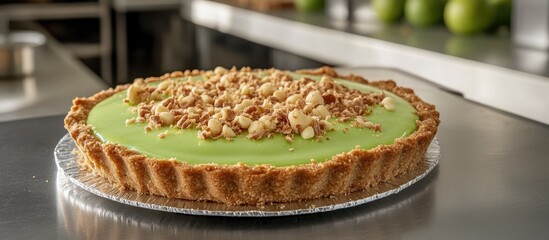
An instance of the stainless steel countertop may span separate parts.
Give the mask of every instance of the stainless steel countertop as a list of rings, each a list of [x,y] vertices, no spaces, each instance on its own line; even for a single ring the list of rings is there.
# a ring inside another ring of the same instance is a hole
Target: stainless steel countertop
[[[81,97],[88,96],[108,87],[101,79],[85,66],[49,36],[46,44],[35,48],[35,75],[21,79],[0,79],[0,122],[27,118],[56,115],[67,112],[71,105],[71,100],[76,97]]]
[[[499,239],[549,239],[549,203],[549,146],[549,126],[541,124],[480,105],[444,91],[427,82],[402,72],[388,69],[362,68],[346,70],[372,79],[391,78],[404,86],[413,87],[421,97],[437,106],[442,120],[437,136],[441,144],[442,158],[439,166],[428,176],[408,189],[396,195],[357,207],[326,213],[292,217],[268,218],[232,218],[192,216],[152,211],[123,205],[86,193],[57,174],[53,154],[54,147],[66,132],[63,128],[63,116],[45,117],[0,123],[0,231],[3,239],[166,239],[176,237],[188,239]]]
[[[356,67],[365,66],[376,66],[401,69],[462,94],[465,98],[544,123],[549,125],[549,109],[546,105],[549,101],[549,53],[515,46],[509,36],[492,36],[484,35],[465,38],[451,35],[443,26],[427,29],[415,29],[405,24],[399,25],[384,25],[371,18],[366,18],[358,22],[339,21],[331,19],[321,12],[315,13],[298,12],[293,10],[281,10],[261,12],[226,4],[227,0],[184,0],[181,10],[182,17],[199,25],[233,35],[267,46],[338,66]]]

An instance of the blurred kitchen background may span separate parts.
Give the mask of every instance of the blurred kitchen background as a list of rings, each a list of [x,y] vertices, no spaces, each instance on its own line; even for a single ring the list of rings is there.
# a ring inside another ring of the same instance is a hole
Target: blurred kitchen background
[[[130,82],[136,77],[157,76],[174,70],[195,69],[211,69],[215,66],[294,69],[311,68],[327,65],[346,68],[359,67],[397,69],[423,78],[442,88],[476,102],[549,125],[549,107],[540,108],[538,104],[549,105],[549,67],[548,62],[549,32],[549,2],[526,0],[230,0],[0,0],[0,122],[29,117],[59,114],[67,111],[72,97],[87,96],[101,89]]]

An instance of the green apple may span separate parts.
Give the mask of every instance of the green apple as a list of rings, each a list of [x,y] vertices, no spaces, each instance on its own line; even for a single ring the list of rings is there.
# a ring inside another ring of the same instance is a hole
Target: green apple
[[[444,11],[444,21],[449,30],[455,34],[464,35],[470,35],[478,33],[486,29],[493,20],[494,14],[494,10],[488,2],[488,0],[450,0],[446,5]]]
[[[405,0],[372,0],[371,4],[375,12],[378,19],[383,22],[388,23],[393,23],[398,21],[403,17],[404,11]]]
[[[294,2],[296,6],[297,9],[301,11],[308,11],[306,12],[314,11],[318,11],[323,9],[324,7],[325,1],[323,0],[294,0]]]
[[[442,21],[445,3],[446,3],[446,0],[407,0],[405,4],[405,16],[408,21],[413,25],[418,27],[422,27],[431,26],[436,24]]]

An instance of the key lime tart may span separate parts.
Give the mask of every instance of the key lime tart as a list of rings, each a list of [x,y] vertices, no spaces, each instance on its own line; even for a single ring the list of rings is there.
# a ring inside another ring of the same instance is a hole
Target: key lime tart
[[[330,67],[292,72],[273,69],[260,70],[247,68],[229,69],[219,67],[211,71],[179,71],[156,78],[136,79],[133,83],[100,92],[89,98],[76,98],[65,120],[65,126],[83,156],[80,161],[84,170],[90,171],[121,189],[134,190],[142,194],[150,194],[179,199],[221,202],[232,205],[295,201],[340,195],[375,187],[379,183],[388,181],[412,169],[420,162],[436,132],[439,122],[439,115],[434,106],[423,101],[410,89],[397,86],[393,81],[369,81],[357,76],[341,76]]]

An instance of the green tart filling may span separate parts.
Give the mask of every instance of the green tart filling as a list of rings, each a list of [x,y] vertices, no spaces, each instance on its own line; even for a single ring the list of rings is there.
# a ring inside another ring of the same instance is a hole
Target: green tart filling
[[[230,165],[242,163],[252,166],[266,164],[279,167],[300,165],[309,163],[313,160],[320,163],[331,159],[334,155],[350,151],[358,146],[363,149],[370,149],[380,145],[389,145],[399,138],[408,136],[416,130],[416,123],[418,117],[414,108],[409,102],[390,92],[385,92],[385,95],[394,98],[395,110],[389,111],[377,104],[367,116],[367,120],[375,124],[380,124],[382,130],[377,132],[367,128],[358,128],[347,122],[343,123],[329,120],[333,123],[334,130],[325,133],[321,141],[296,137],[290,143],[281,134],[275,134],[274,137],[255,140],[248,139],[245,135],[238,135],[233,140],[218,139],[214,140],[210,139],[203,140],[197,137],[198,129],[180,129],[172,127],[163,127],[146,132],[144,129],[145,123],[126,124],[126,119],[136,118],[136,113],[129,110],[130,105],[123,102],[127,92],[122,91],[100,102],[90,112],[86,122],[91,126],[96,136],[103,142],[115,143],[153,158],[171,159],[192,164],[211,164]],[[383,90],[367,85],[336,78],[335,81],[347,87],[365,92],[379,92]],[[312,75],[292,74],[294,80],[304,77],[319,81],[321,76]],[[157,137],[162,133],[167,133],[165,138]],[[187,81],[182,78],[175,81]]]

